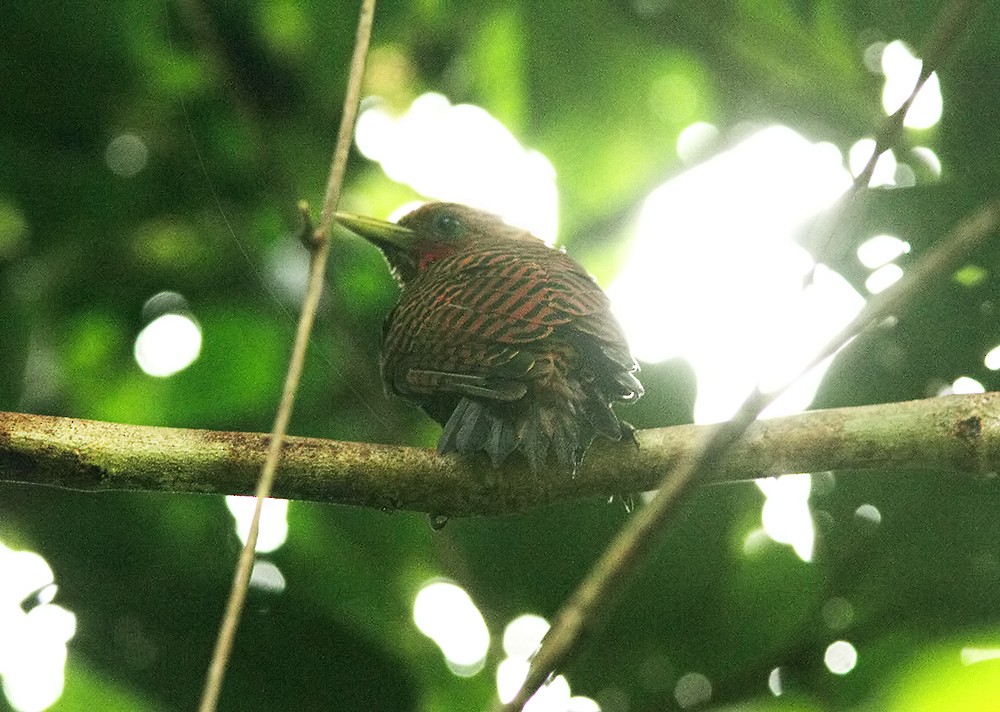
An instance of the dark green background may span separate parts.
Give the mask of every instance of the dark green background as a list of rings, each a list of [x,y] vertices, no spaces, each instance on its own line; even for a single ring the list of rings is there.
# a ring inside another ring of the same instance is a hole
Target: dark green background
[[[0,408],[140,424],[260,431],[271,425],[298,306],[267,277],[271,260],[305,255],[294,240],[296,199],[319,204],[339,113],[357,9],[354,2],[127,1],[112,3],[7,2],[0,15]],[[975,709],[1000,688],[996,662],[961,667],[960,647],[1000,645],[1000,486],[995,480],[912,473],[839,473],[812,496],[818,535],[815,562],[805,565],[786,547],[771,545],[746,556],[742,540],[758,525],[762,495],[750,484],[703,489],[624,594],[615,612],[566,672],[575,692],[604,701],[606,712],[671,709],[676,679],[693,670],[711,679],[714,703],[732,709]],[[869,43],[899,39],[920,48],[944,2],[771,1],[387,2],[377,8],[373,63],[396,51],[408,68],[385,96],[400,109],[425,90],[481,105],[551,160],[559,174],[561,241],[607,284],[625,253],[625,229],[647,191],[681,170],[675,151],[677,132],[695,120],[711,121],[727,136],[744,122],[781,123],[846,149],[881,123],[881,80],[860,62]],[[293,502],[289,542],[273,556],[289,583],[281,596],[252,592],[221,704],[227,710],[478,710],[492,699],[501,628],[520,612],[551,616],[628,515],[620,506],[594,501],[541,509],[521,516],[455,521],[433,533],[424,517]],[[61,602],[78,616],[59,710],[194,708],[239,546],[220,497],[139,493],[83,494],[0,483],[0,539],[41,553],[54,568]],[[940,72],[945,115],[933,130],[906,133],[904,143],[931,145],[945,164],[940,182],[919,173],[917,188],[874,192],[834,246],[833,266],[864,290],[853,248],[876,231],[904,236],[914,247],[904,267],[938,241],[959,218],[995,195],[1000,179],[1000,10],[986,3]],[[380,323],[396,296],[380,255],[361,241],[338,234],[321,312],[292,425],[293,433],[341,439],[431,445],[437,429],[408,404],[384,397],[376,366]],[[817,398],[820,407],[925,397],[962,374],[998,386],[981,359],[999,340],[995,246],[969,258],[986,279],[929,286],[892,329],[837,360]],[[436,647],[411,624],[412,598],[425,579],[445,575],[465,586],[485,615],[495,642],[485,670],[469,680],[450,675]],[[194,366],[167,380],[145,376],[131,357],[145,299],[166,288],[185,295],[204,332],[203,353]],[[684,363],[644,366],[647,398],[627,415],[640,428],[687,421],[695,387]],[[352,154],[345,202],[359,197],[383,212],[415,196]],[[124,130],[140,134],[151,150],[147,168],[131,179],[115,176],[103,161],[107,142]],[[840,678],[824,669],[822,651],[838,637],[852,641],[861,656],[855,672]],[[665,72],[686,78],[689,94],[652,109],[649,85]],[[848,627],[834,630],[824,622],[823,605],[837,596],[854,606]],[[863,502],[879,507],[883,523],[873,528],[853,514]],[[782,665],[785,696],[772,698],[765,682]]]

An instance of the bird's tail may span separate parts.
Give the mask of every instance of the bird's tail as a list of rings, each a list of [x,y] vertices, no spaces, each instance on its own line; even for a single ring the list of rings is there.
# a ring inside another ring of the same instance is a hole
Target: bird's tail
[[[489,456],[493,465],[497,466],[516,450],[522,454],[533,471],[538,471],[545,466],[551,454],[562,469],[574,474],[586,449],[598,430],[615,440],[620,437],[618,420],[608,407],[596,424],[592,423],[593,413],[580,414],[577,407],[570,403],[555,407],[530,398],[515,404],[488,402],[468,397],[462,397],[446,423],[438,445],[439,454],[454,452],[465,455],[484,450]]]
[[[489,455],[493,465],[497,466],[518,447],[518,435],[515,428],[513,414],[508,407],[485,403],[479,400],[462,396],[446,423],[438,444],[438,454],[453,452],[467,454],[485,450]]]

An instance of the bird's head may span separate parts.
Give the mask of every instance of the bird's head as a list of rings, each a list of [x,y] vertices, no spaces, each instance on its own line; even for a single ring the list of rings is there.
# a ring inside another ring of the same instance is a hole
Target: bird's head
[[[407,214],[396,223],[345,213],[336,213],[337,222],[376,245],[384,254],[397,278],[404,284],[411,280],[421,271],[440,258],[478,246],[507,241],[539,240],[527,231],[508,225],[498,216],[459,204],[433,201]]]

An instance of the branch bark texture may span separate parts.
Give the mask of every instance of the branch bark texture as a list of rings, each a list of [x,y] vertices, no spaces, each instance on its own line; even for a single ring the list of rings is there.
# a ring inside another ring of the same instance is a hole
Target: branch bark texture
[[[682,425],[637,432],[639,447],[596,441],[575,477],[511,467],[494,470],[484,458],[439,457],[429,449],[288,437],[282,448],[282,473],[272,493],[278,497],[452,516],[499,515],[566,500],[649,490],[659,485],[664,473],[691,456],[715,426]],[[781,474],[850,469],[877,470],[883,472],[919,470],[984,475],[1000,470],[1000,392],[809,412],[753,423],[744,440],[733,446],[717,469],[702,478],[704,482],[728,482]],[[86,490],[136,490],[251,495],[269,443],[269,435],[127,425],[60,417],[0,412],[0,481],[21,482]]]

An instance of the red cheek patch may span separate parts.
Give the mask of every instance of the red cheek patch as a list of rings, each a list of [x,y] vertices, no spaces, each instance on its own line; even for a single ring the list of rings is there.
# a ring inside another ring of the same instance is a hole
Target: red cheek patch
[[[437,244],[422,246],[419,251],[418,270],[422,270],[435,261],[450,254],[454,251],[452,246]]]

